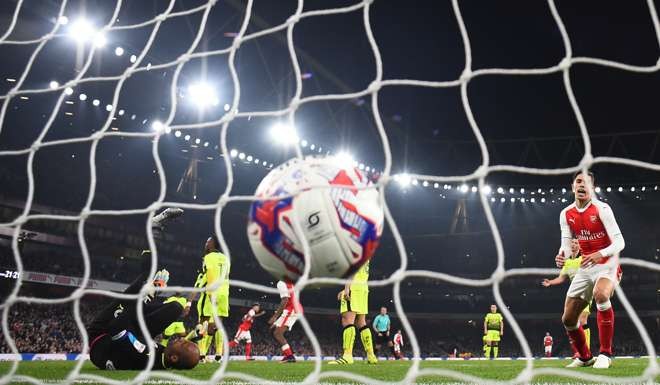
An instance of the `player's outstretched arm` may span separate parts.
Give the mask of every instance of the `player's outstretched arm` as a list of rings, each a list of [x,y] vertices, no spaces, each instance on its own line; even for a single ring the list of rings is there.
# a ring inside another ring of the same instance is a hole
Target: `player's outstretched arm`
[[[563,274],[559,274],[556,278],[552,279],[544,279],[541,284],[545,287],[548,287],[562,284],[566,281],[567,277],[567,276]]]

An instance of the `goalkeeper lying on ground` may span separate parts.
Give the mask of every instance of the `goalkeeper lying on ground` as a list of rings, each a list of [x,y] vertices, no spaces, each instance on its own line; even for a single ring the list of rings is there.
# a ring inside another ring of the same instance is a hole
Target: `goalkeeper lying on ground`
[[[99,312],[87,329],[90,342],[90,358],[93,364],[100,369],[139,370],[146,368],[149,357],[149,350],[139,325],[136,312],[137,300],[115,300]],[[192,369],[197,365],[199,358],[199,351],[196,344],[185,339],[178,339],[170,342],[167,347],[156,344],[153,369]],[[145,298],[143,309],[144,321],[152,338],[162,333],[173,322],[179,319],[186,305],[184,301],[173,301],[165,303],[157,303],[152,293]],[[150,251],[144,251],[142,272],[123,293],[136,294],[147,281],[150,262]],[[167,270],[160,270],[151,284],[157,286],[165,286],[169,277]],[[164,213],[154,218],[155,226],[160,226],[159,217],[166,214],[162,219],[166,219],[173,215],[167,215],[169,208]]]

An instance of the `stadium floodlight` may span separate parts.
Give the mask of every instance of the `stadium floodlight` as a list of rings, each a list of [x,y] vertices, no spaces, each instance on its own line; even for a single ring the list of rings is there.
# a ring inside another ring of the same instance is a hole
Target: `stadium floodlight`
[[[620,192],[624,191],[623,190],[623,187],[619,187],[618,190]]]
[[[418,180],[416,179],[412,179],[412,182],[410,182],[414,185],[418,185]]]
[[[497,200],[493,197],[491,197],[491,202],[495,202]]]
[[[177,130],[176,132],[175,130],[175,137],[177,137],[177,138],[181,136],[181,131]]]
[[[118,111],[118,115],[120,116],[123,116],[125,112],[123,109],[121,109]]]
[[[425,187],[428,187],[429,184],[428,181],[424,180],[426,181],[423,181],[422,185]]]
[[[295,127],[291,125],[279,122],[273,125],[270,129],[270,133],[273,140],[278,143],[284,145],[289,145],[297,143],[299,140]]]
[[[406,173],[402,173],[404,174],[398,174],[394,176],[394,178],[401,186],[405,187],[411,184],[412,178]]]
[[[492,189],[489,185],[485,185],[482,190],[484,194],[489,195],[491,194],[492,190]]]
[[[125,51],[124,51],[123,47],[119,46],[115,48],[115,52],[114,50],[116,56],[121,56],[123,55]]]
[[[242,152],[238,154],[238,158],[242,160],[245,159],[246,156],[245,153]]]
[[[546,201],[546,199],[545,198],[541,198],[541,203],[545,203]]]
[[[512,203],[515,202],[515,198],[511,197],[513,198],[510,198],[510,200]]]
[[[476,186],[472,186],[471,189],[471,190],[473,193],[477,192],[478,188]]]
[[[184,136],[184,140],[189,141],[191,137],[189,134],[188,134]]]
[[[365,169],[366,172],[370,172],[371,168],[368,166],[366,166]]]
[[[247,155],[246,159],[248,162],[252,162],[253,160],[253,156],[249,155]]]
[[[135,63],[137,60],[137,56],[135,55],[131,55],[129,60],[131,64],[132,63]]]
[[[164,125],[161,121],[157,120],[153,121],[153,122],[151,126],[153,131],[160,132],[164,130]]]
[[[238,151],[236,149],[232,149],[231,148],[230,153],[231,158],[236,158],[238,155]]]
[[[58,22],[61,25],[67,25],[69,21],[68,17],[64,15],[63,15],[59,17]]]
[[[193,105],[200,109],[203,109],[210,106],[214,105],[218,105],[219,101],[215,91],[209,84],[202,82],[198,82],[190,85],[188,87],[187,97]]]
[[[606,191],[609,192],[613,191],[612,190],[612,188],[611,187],[607,187]]]
[[[78,42],[83,43],[88,41],[94,36],[96,32],[94,27],[87,19],[80,18],[71,23],[68,29],[69,36]]]
[[[504,189],[502,187],[498,187],[497,190],[497,191],[499,194],[503,194],[504,193]]]
[[[267,166],[267,161],[263,161],[262,164],[263,166]]]
[[[195,140],[195,144],[200,144],[201,143],[201,139],[200,138],[196,138]]]
[[[596,187],[595,190],[596,193],[600,193],[601,192],[601,188],[600,187]]]
[[[466,184],[462,184],[464,185],[461,185],[460,190],[462,193],[467,193],[469,188],[468,187]]]
[[[49,82],[49,87],[50,89],[54,89],[58,87],[59,87],[59,83],[56,81],[54,80]]]
[[[79,96],[79,100],[84,101],[87,99],[87,95],[83,93],[82,92]]]
[[[259,158],[255,158],[254,161],[255,164],[259,164],[260,162]]]
[[[525,198],[520,198],[520,201],[523,203],[525,203]]]
[[[93,42],[95,46],[100,48],[105,46],[107,42],[107,40],[104,34],[100,33],[97,33],[94,37],[94,38]]]
[[[524,194],[525,193],[525,189],[524,188],[520,188],[520,194]]]
[[[341,167],[348,168],[352,167],[354,162],[355,162],[351,154],[347,152],[343,151],[341,151],[335,155],[335,158],[340,166]],[[274,132],[272,129],[271,132],[274,136]],[[294,133],[295,135],[295,130]]]
[[[99,106],[100,104],[100,100],[96,99],[94,99],[92,103],[95,106]]]
[[[636,190],[634,186],[630,188],[630,191],[633,192]]]
[[[500,199],[500,202],[504,203],[506,199],[503,197]]]
[[[643,185],[641,188],[641,191],[645,191],[646,189],[645,185],[644,187]]]
[[[230,110],[231,106],[228,104],[224,104],[223,108],[225,112],[227,112]]]
[[[363,163],[359,163],[358,167],[360,170],[364,170],[365,166]]]
[[[509,192],[510,194],[514,194],[515,190],[513,188],[509,188]]]
[[[310,146],[310,150],[314,150],[315,148],[315,144],[311,144]]]
[[[67,87],[64,92],[65,92],[66,95],[72,95],[73,93],[73,89],[71,87]]]
[[[203,146],[206,147],[210,146],[209,145],[209,142],[204,142]]]
[[[436,189],[440,188],[439,187],[439,183],[435,182],[437,183],[434,183],[433,187]]]
[[[562,188],[562,194],[565,194],[567,192],[566,188]]]
[[[113,110],[113,106],[111,104],[107,104],[105,108],[107,110],[105,111],[111,112]]]
[[[301,147],[305,147],[309,144],[308,143],[307,141],[303,139],[302,141],[301,139],[300,145],[301,143]]]

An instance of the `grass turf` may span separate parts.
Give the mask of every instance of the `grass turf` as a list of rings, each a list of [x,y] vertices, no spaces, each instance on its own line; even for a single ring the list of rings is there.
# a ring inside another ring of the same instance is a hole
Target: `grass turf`
[[[524,361],[426,361],[421,363],[421,369],[448,369],[490,380],[509,380],[514,378],[525,366]],[[297,382],[303,380],[314,368],[314,362],[298,362],[294,364],[281,364],[277,362],[261,361],[246,362],[242,361],[231,361],[228,366],[228,371],[245,373],[260,377],[266,381]],[[348,366],[331,366],[326,363],[322,365],[323,371],[337,370],[352,373],[379,380],[393,382],[402,380],[410,366],[411,362],[391,361],[382,361],[376,365],[371,365],[361,362]],[[75,363],[64,361],[20,362],[18,374],[27,375],[41,379],[49,383],[59,382],[67,376]],[[574,371],[618,377],[627,377],[640,376],[648,364],[648,359],[622,359],[614,361],[614,365],[609,370],[599,371],[592,368],[570,369]],[[99,375],[118,380],[130,380],[140,372],[134,371],[99,371],[90,363],[86,361],[81,373]],[[202,364],[190,371],[169,371],[169,372],[200,380],[210,379],[219,364]],[[552,384],[556,383],[571,384],[585,383],[582,379],[545,375],[534,378],[534,383],[545,384]],[[455,378],[422,376],[417,378],[416,383],[460,383]],[[566,360],[534,361],[534,368],[560,368],[567,364]],[[325,378],[321,382],[332,383],[354,383],[350,379],[338,378]],[[3,361],[0,365],[0,374],[7,374],[11,364]],[[151,383],[171,383],[171,380],[153,379]],[[228,379],[227,382],[245,382],[238,379]],[[95,383],[81,379],[81,383]],[[658,376],[656,383],[660,380]]]

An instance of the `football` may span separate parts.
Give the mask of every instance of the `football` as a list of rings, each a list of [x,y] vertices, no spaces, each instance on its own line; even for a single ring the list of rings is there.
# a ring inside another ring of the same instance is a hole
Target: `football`
[[[261,266],[278,279],[295,282],[303,273],[305,266],[302,236],[307,240],[310,248],[310,277],[348,277],[372,257],[378,245],[383,229],[384,213],[380,203],[377,189],[360,170],[334,157],[310,157],[303,159],[295,158],[273,169],[261,182],[254,193],[260,200],[254,201],[250,208],[247,232],[251,248]]]

